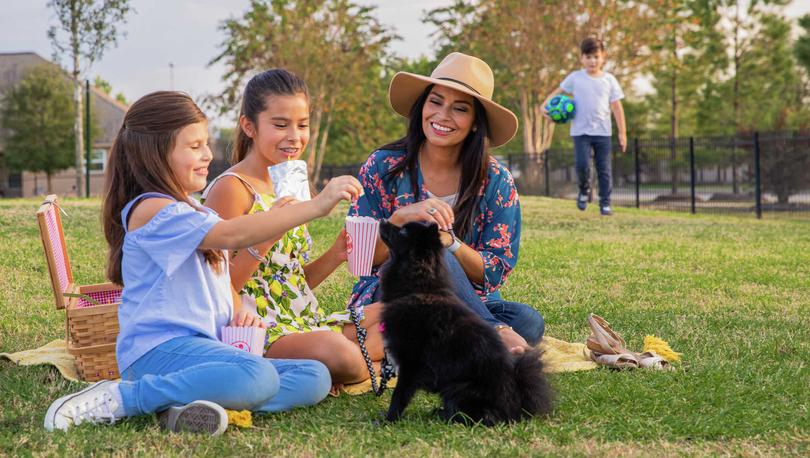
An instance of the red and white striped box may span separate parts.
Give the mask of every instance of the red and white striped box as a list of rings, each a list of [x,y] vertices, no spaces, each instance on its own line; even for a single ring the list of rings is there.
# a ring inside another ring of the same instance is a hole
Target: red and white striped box
[[[225,326],[222,329],[222,342],[247,352],[261,356],[264,354],[264,347],[266,336],[266,329],[257,327],[247,327]]]
[[[371,274],[372,265],[377,238],[379,230],[379,221],[371,217],[359,216],[348,216],[345,223],[347,236],[347,243],[348,265],[349,271],[356,276],[366,276]]]

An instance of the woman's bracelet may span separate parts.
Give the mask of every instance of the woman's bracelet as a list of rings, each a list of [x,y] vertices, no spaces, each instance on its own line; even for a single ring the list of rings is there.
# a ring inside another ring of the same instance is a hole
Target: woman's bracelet
[[[499,325],[495,325],[494,328],[497,331],[495,332],[500,332],[501,330],[506,329],[512,330],[513,329],[512,327],[505,324],[497,324]]]
[[[264,258],[256,248],[252,247],[248,247],[246,250],[253,258],[261,262],[265,260]]]

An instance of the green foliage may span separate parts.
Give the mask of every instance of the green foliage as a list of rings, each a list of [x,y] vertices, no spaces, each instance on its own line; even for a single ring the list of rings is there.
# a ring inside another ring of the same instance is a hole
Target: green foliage
[[[400,424],[374,425],[390,399],[390,391],[379,398],[372,395],[329,397],[317,406],[269,415],[254,415],[255,429],[230,429],[220,437],[162,433],[154,415],[128,419],[111,426],[82,425],[66,434],[44,432],[41,421],[51,401],[84,386],[63,380],[51,366],[21,367],[0,359],[0,456],[76,455],[147,456],[451,456],[807,456],[810,443],[808,372],[810,328],[807,324],[807,305],[810,301],[810,234],[805,221],[732,217],[617,209],[614,218],[601,218],[595,208],[579,213],[571,201],[522,197],[523,227],[520,261],[505,287],[504,298],[529,303],[545,316],[547,335],[571,342],[584,342],[588,335],[587,314],[592,312],[605,316],[631,349],[641,349],[643,337],[651,333],[668,341],[685,358],[674,373],[598,370],[551,375],[559,397],[555,412],[550,417],[490,428],[444,424],[432,412],[440,403],[436,396],[418,394]],[[64,313],[55,309],[34,215],[39,200],[0,200],[0,241],[0,272],[0,353],[34,348],[65,336]],[[105,244],[99,221],[99,200],[63,201],[66,239],[77,284],[103,282]],[[327,311],[343,308],[354,278],[342,267],[314,291]],[[309,227],[319,254],[329,247],[343,222],[345,205],[328,217],[316,221]]]
[[[125,22],[127,14],[131,11],[128,0],[48,0],[48,7],[54,11],[59,25],[53,25],[48,31],[48,36],[57,53],[67,53],[71,59],[82,59],[91,63],[101,58],[105,49],[110,46],[116,46],[119,34],[117,28],[118,23]],[[78,68],[73,68],[76,77]]]
[[[10,89],[5,98],[2,119],[3,128],[8,130],[9,134],[5,141],[4,157],[5,165],[13,170],[43,172],[50,176],[55,172],[72,166],[75,140],[73,129],[71,86],[61,70],[49,65],[44,65],[33,69],[20,82],[17,86]]]
[[[113,95],[113,89],[111,84],[97,75],[92,85],[106,94],[112,97]],[[117,101],[125,105],[130,105],[123,93],[118,92],[114,97]]]
[[[354,151],[348,153],[349,158],[361,157],[359,151],[377,143],[386,131],[386,107],[378,101],[384,99],[383,83],[379,80],[385,73],[385,64],[389,58],[387,49],[389,42],[397,37],[380,24],[372,13],[374,8],[359,5],[348,0],[288,0],[280,1],[252,0],[243,17],[224,21],[220,28],[227,36],[221,45],[222,51],[212,62],[221,62],[226,66],[225,90],[212,100],[225,113],[237,106],[243,85],[256,72],[275,67],[283,67],[296,73],[307,82],[311,97],[311,135],[307,160],[316,177],[327,150],[328,141],[334,128],[351,139],[344,142],[354,142]]]

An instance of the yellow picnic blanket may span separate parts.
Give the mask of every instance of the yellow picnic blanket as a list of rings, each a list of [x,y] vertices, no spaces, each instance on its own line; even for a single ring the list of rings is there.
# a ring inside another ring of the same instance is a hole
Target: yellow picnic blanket
[[[546,335],[538,346],[543,353],[542,359],[545,364],[545,372],[550,373],[569,372],[595,369],[598,365],[588,358],[585,345],[581,343],[570,343],[547,336]],[[39,348],[13,353],[0,353],[0,358],[4,358],[23,366],[43,364],[49,364],[55,366],[64,378],[73,381],[80,381],[73,356],[66,351],[65,339],[57,339]],[[351,395],[358,395],[371,391],[370,379],[360,383],[344,386],[341,391]],[[389,382],[388,387],[395,387],[396,380],[394,379]]]

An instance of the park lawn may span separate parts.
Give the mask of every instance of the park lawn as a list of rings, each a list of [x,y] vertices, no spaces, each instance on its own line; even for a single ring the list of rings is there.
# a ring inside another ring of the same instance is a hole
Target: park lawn
[[[800,220],[698,215],[619,209],[612,218],[601,217],[593,206],[581,214],[570,201],[525,197],[523,201],[523,231],[519,265],[504,290],[506,298],[530,303],[545,315],[548,335],[582,343],[589,333],[585,318],[590,311],[604,316],[626,339],[630,348],[640,350],[645,334],[659,335],[685,356],[675,372],[617,372],[605,370],[552,375],[559,401],[552,417],[492,428],[446,425],[430,414],[438,399],[422,393],[409,408],[402,423],[378,427],[372,423],[387,406],[390,392],[379,398],[371,396],[329,398],[316,407],[254,418],[256,429],[232,429],[217,438],[162,433],[153,416],[128,420],[112,427],[85,425],[67,433],[47,434],[41,426],[44,413],[52,399],[82,387],[65,381],[51,367],[20,367],[0,360],[0,455],[174,455],[231,456],[271,455],[524,456],[551,455],[809,455],[810,441],[810,222]],[[64,334],[63,314],[54,307],[34,214],[39,200],[0,200],[0,352],[11,352],[40,346]],[[106,251],[99,225],[99,200],[66,200],[63,220],[75,277],[79,283],[102,282]],[[315,292],[327,308],[340,309],[351,287],[351,277],[342,269]],[[339,211],[311,226],[318,252],[324,250],[338,231],[343,212]]]

